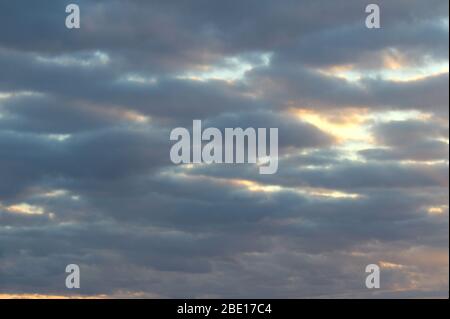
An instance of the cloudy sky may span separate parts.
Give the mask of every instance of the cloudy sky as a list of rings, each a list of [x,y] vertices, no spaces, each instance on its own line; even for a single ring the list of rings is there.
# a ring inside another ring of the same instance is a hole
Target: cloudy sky
[[[174,1],[75,1],[81,8],[81,29],[65,28],[65,7],[71,1],[0,1],[0,296],[160,297],[164,298],[227,297],[309,298],[328,297],[448,297],[449,255],[448,193],[449,127],[449,25],[447,0],[377,0],[381,8],[381,29],[365,28],[365,7],[370,1],[355,0],[335,1],[316,0]],[[280,161],[276,175],[260,175],[256,165],[174,165],[170,160],[170,131],[177,126],[192,127],[192,119],[201,119],[206,127],[279,127]],[[365,288],[365,266],[374,263],[381,267],[381,288],[375,291]],[[67,290],[65,284],[67,264],[79,264],[81,271],[81,290]]]

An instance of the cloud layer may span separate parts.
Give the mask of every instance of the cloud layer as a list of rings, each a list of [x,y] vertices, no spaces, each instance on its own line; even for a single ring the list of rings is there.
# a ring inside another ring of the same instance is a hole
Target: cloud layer
[[[17,1],[4,2],[0,11],[0,296],[37,294],[73,296],[64,286],[66,264],[80,264],[83,279],[77,295],[105,297],[267,297],[271,298],[336,297],[448,297],[448,1],[380,1],[382,29],[367,30],[363,1],[209,1],[77,1],[81,10],[81,30],[65,29],[65,1]],[[201,119],[205,125],[217,127],[278,127],[280,131],[280,158],[278,174],[263,176],[254,165],[173,165],[170,161],[170,130],[178,126],[191,127],[193,119]],[[365,265],[379,263],[382,273],[382,288],[376,292],[365,289]]]

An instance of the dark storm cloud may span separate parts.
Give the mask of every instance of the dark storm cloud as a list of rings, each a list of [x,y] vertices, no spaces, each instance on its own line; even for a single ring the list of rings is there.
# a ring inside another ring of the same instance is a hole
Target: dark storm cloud
[[[97,109],[91,109],[86,104],[67,101],[53,97],[40,95],[30,96],[25,96],[12,97],[0,105],[0,109],[3,117],[0,121],[0,127],[5,130],[54,134],[68,134],[88,130],[96,129],[116,124],[121,120],[119,116],[114,117],[114,115]]]
[[[442,141],[448,137],[448,128],[434,121],[393,121],[385,123],[377,124],[373,127],[374,134],[379,144],[389,148],[377,148],[364,150],[359,153],[368,159],[383,160],[433,160],[444,160],[448,159],[449,155],[448,143]]]
[[[63,286],[65,265],[75,263],[82,267],[82,295],[96,294],[159,297],[263,297],[380,296],[363,288],[366,264],[384,261],[398,266],[383,269],[384,296],[399,288],[410,289],[407,296],[448,295],[448,143],[448,73],[429,74],[416,80],[400,82],[364,74],[388,67],[386,58],[391,58],[402,67],[423,67],[430,63],[448,62],[448,1],[381,1],[382,30],[369,30],[364,27],[365,3],[358,1],[205,1],[75,1],[81,8],[81,30],[65,29],[65,1],[3,1],[0,7],[0,293],[68,294]],[[279,127],[281,155],[278,173],[272,176],[260,176],[255,165],[230,165],[174,166],[169,159],[169,131],[176,126],[191,127],[193,119],[201,119],[204,127]],[[415,110],[433,114],[429,119],[366,124],[375,143],[355,152],[359,159],[348,159],[341,141],[330,132],[301,120],[286,109],[298,107],[324,112],[356,107],[366,111]],[[350,81],[322,72],[326,68],[351,64],[363,74],[360,81]],[[434,164],[421,161],[440,160]]]
[[[92,67],[80,67],[76,65],[58,65],[29,60],[26,55],[9,56],[5,50],[0,58],[5,65],[4,71],[0,76],[0,82],[5,89],[15,91],[35,91],[60,96],[65,99],[84,102],[84,108],[79,108],[82,113],[75,116],[89,122],[83,114],[93,113],[90,118],[108,117],[107,111],[113,106],[118,110],[134,110],[147,115],[173,120],[185,124],[192,118],[201,118],[232,111],[266,109],[272,105],[278,106],[290,103],[308,107],[335,108],[341,106],[392,108],[415,108],[440,114],[448,114],[448,74],[440,75],[406,83],[402,83],[379,80],[364,80],[363,85],[351,83],[343,79],[331,78],[310,70],[281,67],[260,69],[250,72],[251,86],[243,85],[231,86],[221,81],[203,82],[172,79],[162,79],[154,84],[147,85],[124,81],[119,67],[100,65]],[[256,86],[266,100],[249,98],[244,95],[254,90]],[[22,108],[24,112],[30,112],[40,107]],[[43,126],[38,122],[29,126]],[[66,110],[75,114],[71,107]]]
[[[300,39],[292,45],[281,50],[274,60],[278,63],[289,65],[295,64],[315,66],[354,65],[364,69],[378,68],[384,66],[383,58],[387,56],[398,57],[400,61],[409,65],[418,65],[423,64],[432,59],[439,61],[445,61],[448,56],[448,31],[442,21],[423,22],[419,20],[407,23],[402,20],[400,24],[394,22],[386,28],[386,32],[378,32],[374,34],[368,35],[367,30],[361,23],[341,28],[335,28],[312,34]],[[331,46],[334,50],[332,55],[327,51]]]
[[[129,110],[135,110],[148,115],[185,122],[185,118],[202,117],[218,114],[225,111],[229,112],[233,110],[267,108],[267,103],[249,98],[244,96],[245,90],[242,86],[233,86],[221,81],[202,82],[181,80],[172,78],[162,78],[153,84],[144,84],[126,80],[132,73],[123,72],[121,64],[103,64],[99,63],[91,67],[84,66],[77,60],[72,64],[62,64],[40,61],[28,54],[21,54],[17,55],[0,49],[0,61],[4,66],[0,78],[3,89],[14,92],[19,91],[41,92],[58,96],[62,104],[66,98],[71,105],[81,101],[85,103],[77,116],[88,122],[84,115],[90,112],[91,121],[96,118],[109,116],[107,111],[114,107]],[[31,112],[39,107],[39,100],[36,107],[10,110],[14,112]],[[70,106],[66,112],[72,112]],[[48,103],[45,107],[52,108]]]
[[[55,5],[52,1],[31,2],[17,1],[2,4],[4,12],[10,12],[2,20],[0,37],[6,47],[30,51],[53,52],[66,52],[97,49],[122,53],[138,53],[138,60],[156,68],[172,63],[179,67],[181,63],[212,61],[211,56],[258,50],[271,50],[288,45],[302,37],[311,34],[315,36],[326,30],[338,30],[359,23],[362,28],[364,4],[357,0],[348,1],[344,3],[330,2],[318,4],[314,1],[285,1],[282,6],[268,0],[260,1],[252,0],[240,5],[240,10],[236,10],[237,1],[215,2],[202,0],[183,4],[160,1],[130,1],[125,4],[121,1],[77,1],[82,7],[88,33],[71,33],[60,26],[65,17],[64,7],[67,3],[61,2]],[[446,1],[434,0],[430,2],[403,1],[379,1],[383,9],[383,23],[390,32],[390,37],[377,36],[387,48],[393,45],[392,39],[406,42],[410,39],[416,39],[413,44],[430,42],[429,34],[417,34],[415,25],[423,22],[446,17],[449,5]],[[339,46],[345,50],[346,44],[354,47],[359,42],[350,40],[355,34],[351,34],[346,43],[339,42]],[[358,52],[363,47],[377,45],[365,42],[357,46]],[[401,36],[395,33],[402,26],[404,31]],[[143,59],[142,51],[146,51],[148,58]],[[20,23],[16,23],[15,17],[21,17]],[[209,54],[200,54],[205,48]],[[355,50],[347,54],[356,54]],[[318,56],[314,50],[312,55]],[[24,7],[27,13],[23,15]],[[355,39],[362,39],[356,35]]]
[[[354,189],[368,187],[380,187],[384,188],[395,187],[418,187],[437,186],[448,187],[448,182],[445,177],[448,173],[448,166],[444,164],[429,168],[416,165],[383,165],[376,163],[377,164],[346,165],[338,166],[334,169],[326,171],[315,170],[313,171],[306,171],[299,174],[302,178],[301,180],[318,187],[322,187],[350,189]]]
[[[296,214],[279,215],[293,203],[275,197],[278,214],[268,214],[266,219],[259,219],[258,223],[243,219],[249,212],[241,205],[240,219],[228,218],[216,224],[207,219],[208,231],[200,225],[192,225],[194,229],[178,218],[168,224],[175,228],[161,229],[143,226],[142,221],[137,225],[124,227],[124,219],[135,221],[135,216],[122,215],[121,227],[114,223],[82,224],[77,226],[47,227],[45,232],[34,229],[18,229],[4,232],[2,240],[5,244],[2,254],[18,264],[17,268],[4,268],[5,284],[12,283],[17,290],[32,283],[44,291],[53,285],[55,290],[61,277],[58,267],[74,260],[82,266],[83,272],[87,277],[84,293],[112,292],[118,288],[125,288],[133,281],[129,272],[125,272],[118,267],[104,266],[116,262],[130,263],[140,277],[141,285],[137,284],[134,288],[150,285],[155,293],[172,296],[191,295],[192,290],[180,294],[154,282],[155,276],[148,277],[144,273],[160,272],[161,281],[180,276],[188,280],[198,280],[197,276],[203,274],[206,286],[195,288],[204,293],[209,285],[218,286],[217,279],[224,274],[227,278],[236,269],[236,275],[243,276],[248,272],[257,277],[248,282],[247,293],[258,294],[259,286],[257,278],[266,278],[270,269],[279,268],[285,274],[273,279],[275,283],[295,273],[299,280],[306,280],[305,285],[315,290],[320,276],[327,282],[336,269],[334,264],[342,266],[346,264],[345,260],[332,255],[335,250],[346,251],[356,249],[358,243],[375,239],[394,245],[407,241],[414,242],[419,234],[430,240],[434,237],[433,247],[438,242],[445,248],[445,221],[438,218],[426,219],[416,208],[422,200],[413,196],[398,197],[387,193],[380,193],[370,200],[355,201],[335,200],[331,202],[297,202]],[[277,262],[268,261],[260,271],[238,270],[245,262],[258,268],[258,264],[247,259],[253,256],[282,256]],[[37,272],[19,266],[25,261],[41,264],[45,275],[45,281]],[[313,270],[314,259],[330,259],[322,266],[331,271],[324,275],[321,269],[317,274]],[[179,207],[179,213],[195,218],[194,208],[191,204],[192,211]],[[292,292],[284,290],[282,285],[276,289],[276,295],[287,296]],[[224,294],[232,294],[234,290],[229,286]],[[115,275],[112,280],[106,280],[111,273]],[[315,273],[314,279],[308,279],[311,272]],[[212,265],[222,270],[214,272]],[[206,210],[201,221],[209,215]],[[306,296],[304,292],[296,292],[301,296]],[[48,262],[52,262],[55,267],[49,267]],[[21,273],[21,280],[14,279]],[[49,259],[43,259],[44,256],[53,256]],[[264,295],[269,294],[264,287]]]
[[[430,139],[445,138],[448,134],[448,128],[435,122],[429,121],[389,121],[391,122],[382,123],[374,125],[373,129],[377,141],[383,145],[392,146],[401,146],[407,144],[413,144],[421,140]]]
[[[4,209],[0,207],[0,224],[11,227],[19,227],[23,225],[32,226],[40,226],[52,223],[48,215],[34,215],[29,216],[12,213],[8,212]],[[1,257],[1,252],[0,255]]]
[[[443,160],[448,159],[449,153],[448,144],[444,142],[428,140],[430,141],[420,141],[406,147],[402,147],[391,149],[368,149],[360,152],[361,155],[368,159],[372,159],[381,161],[386,160],[411,160],[422,161]]]
[[[404,83],[379,79],[364,79],[359,83],[354,83],[344,79],[324,75],[301,67],[297,68],[283,66],[276,68],[258,69],[248,75],[267,99],[272,99],[275,104],[324,109],[344,107],[368,107],[384,109],[416,109],[448,116],[448,73],[442,74]]]
[[[55,187],[80,180],[105,181],[111,181],[133,175],[149,172],[159,166],[169,162],[168,152],[170,147],[164,135],[158,136],[158,131],[142,131],[123,128],[103,131],[96,131],[75,136],[65,141],[56,141],[45,136],[37,136],[26,133],[20,134],[1,130],[0,145],[2,152],[0,174],[2,181],[9,181],[1,184],[0,193],[2,199],[7,199],[11,196],[16,196],[33,186],[48,182],[53,183]]]
[[[447,187],[448,164],[443,163],[430,166],[415,164],[408,164],[377,162],[355,162],[343,160],[329,161],[322,163],[314,162],[315,167],[309,167],[310,156],[299,156],[294,158],[280,159],[278,174],[269,177],[258,174],[256,168],[249,165],[237,167],[229,167],[217,165],[211,165],[192,169],[192,173],[202,175],[249,179],[269,184],[291,187],[312,187],[355,191],[368,188],[404,188],[427,187]]]

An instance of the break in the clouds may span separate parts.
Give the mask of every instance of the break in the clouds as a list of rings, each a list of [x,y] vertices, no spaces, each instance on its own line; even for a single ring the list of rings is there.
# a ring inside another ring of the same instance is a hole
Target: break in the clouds
[[[448,297],[448,104],[448,2],[444,0],[378,1],[381,9],[381,29],[365,28],[365,1],[172,1],[72,1],[81,7],[81,29],[65,28],[67,1],[16,1],[0,3],[0,297],[19,296],[176,297]],[[173,165],[170,159],[170,131],[177,126],[191,127],[193,118],[213,127],[279,127],[279,168],[276,175],[262,176],[255,165],[219,164]],[[82,273],[81,289],[75,292],[65,289],[65,266],[78,263]],[[365,288],[365,265],[374,263],[381,267],[382,287],[376,291]]]

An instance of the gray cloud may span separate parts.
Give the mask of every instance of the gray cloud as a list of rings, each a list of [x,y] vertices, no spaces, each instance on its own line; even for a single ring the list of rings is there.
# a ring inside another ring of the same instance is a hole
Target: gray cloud
[[[134,297],[227,297],[231,298],[372,297],[448,297],[448,71],[427,69],[430,65],[448,63],[448,1],[380,1],[383,28],[377,31],[364,28],[364,3],[356,0],[342,2],[306,1],[187,1],[172,3],[165,1],[77,1],[82,11],[82,29],[65,29],[65,2],[20,0],[2,3],[0,14],[0,293],[71,295],[64,287],[66,264],[80,264],[83,278],[80,294]],[[280,134],[280,161],[277,175],[260,176],[255,165],[224,165],[174,166],[169,159],[169,131],[178,126],[191,127],[193,119],[202,119],[204,127],[278,127]],[[364,288],[366,264],[380,263],[383,274],[383,289],[375,293]],[[360,125],[372,139],[363,141],[338,134],[348,124]],[[338,114],[321,125],[293,113],[297,109],[307,109],[319,116]],[[405,68],[417,70],[417,76],[399,82],[382,75],[387,69],[405,76]],[[331,71],[351,65],[362,77],[358,80],[344,79]],[[353,112],[389,118],[358,123],[352,119]],[[404,111],[416,111],[418,118],[399,120],[394,117],[411,116]]]

